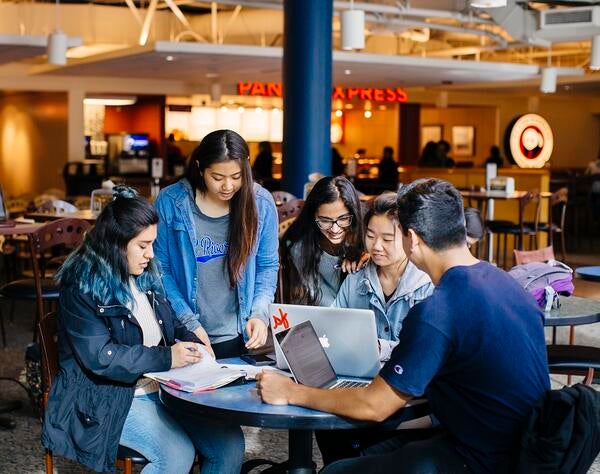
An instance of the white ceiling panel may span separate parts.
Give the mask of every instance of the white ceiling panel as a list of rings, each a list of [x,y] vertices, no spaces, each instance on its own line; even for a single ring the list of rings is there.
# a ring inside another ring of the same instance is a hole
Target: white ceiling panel
[[[190,43],[158,42],[149,46],[131,48],[78,60],[70,60],[68,65],[63,67],[41,66],[36,73],[75,76],[95,76],[176,80],[198,84],[208,84],[217,79],[224,87],[242,81],[281,81],[282,48],[278,48]],[[445,59],[339,52],[333,54],[333,81],[335,85],[354,86],[387,87],[477,83],[490,81],[497,82],[531,79],[540,73],[537,65],[449,60]]]

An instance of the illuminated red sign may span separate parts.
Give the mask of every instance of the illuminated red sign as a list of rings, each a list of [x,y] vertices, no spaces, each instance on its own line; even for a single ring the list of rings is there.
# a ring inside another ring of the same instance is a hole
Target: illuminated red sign
[[[366,100],[377,102],[398,102],[402,103],[407,102],[408,98],[406,91],[401,88],[379,88],[347,87],[335,86],[332,92],[332,99],[351,100],[355,99]],[[237,89],[239,95],[259,96],[270,97],[282,97],[282,85],[278,83],[244,82],[238,82]]]

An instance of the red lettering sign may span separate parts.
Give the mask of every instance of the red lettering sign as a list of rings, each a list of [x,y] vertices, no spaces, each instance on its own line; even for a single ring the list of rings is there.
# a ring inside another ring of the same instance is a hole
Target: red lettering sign
[[[332,100],[351,100],[355,98],[362,100],[369,100],[377,102],[407,102],[408,98],[406,91],[400,87],[383,89],[379,88],[347,87],[335,86],[332,92]],[[282,97],[282,85],[278,83],[244,82],[238,82],[237,89],[238,95],[264,96],[267,97]]]

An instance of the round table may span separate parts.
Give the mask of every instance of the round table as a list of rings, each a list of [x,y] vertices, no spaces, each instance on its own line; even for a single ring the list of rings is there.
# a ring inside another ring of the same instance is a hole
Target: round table
[[[313,469],[312,452],[312,430],[350,429],[371,426],[376,423],[347,419],[331,414],[295,406],[276,406],[263,403],[259,397],[254,382],[243,384],[224,387],[211,391],[196,393],[187,393],[161,385],[159,396],[163,404],[173,411],[186,416],[199,418],[208,417],[226,420],[248,426],[289,430],[288,455],[289,459],[286,465],[287,472],[298,473],[311,473]],[[401,422],[422,417],[429,414],[429,407],[425,400],[417,400],[398,412],[398,414],[379,426],[383,428],[393,428]],[[232,359],[223,362],[232,363]]]
[[[559,297],[560,307],[557,309],[553,309],[545,315],[544,326],[573,326],[589,324],[600,322],[600,300],[572,296],[570,297]]]
[[[596,281],[600,281],[600,266],[586,266],[584,267],[580,267],[576,269],[576,275],[585,280]]]

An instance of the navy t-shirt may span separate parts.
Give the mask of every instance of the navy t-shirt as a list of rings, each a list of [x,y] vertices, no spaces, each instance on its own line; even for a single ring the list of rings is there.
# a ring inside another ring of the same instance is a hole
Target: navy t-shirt
[[[446,272],[430,297],[412,308],[406,317],[400,337],[401,341],[380,373],[384,380],[398,391],[413,396],[426,396],[435,416],[454,438],[458,449],[475,472],[509,472],[515,461],[522,424],[533,406],[550,387],[542,314],[533,298],[505,272],[485,262],[480,262],[474,265],[453,267]]]

